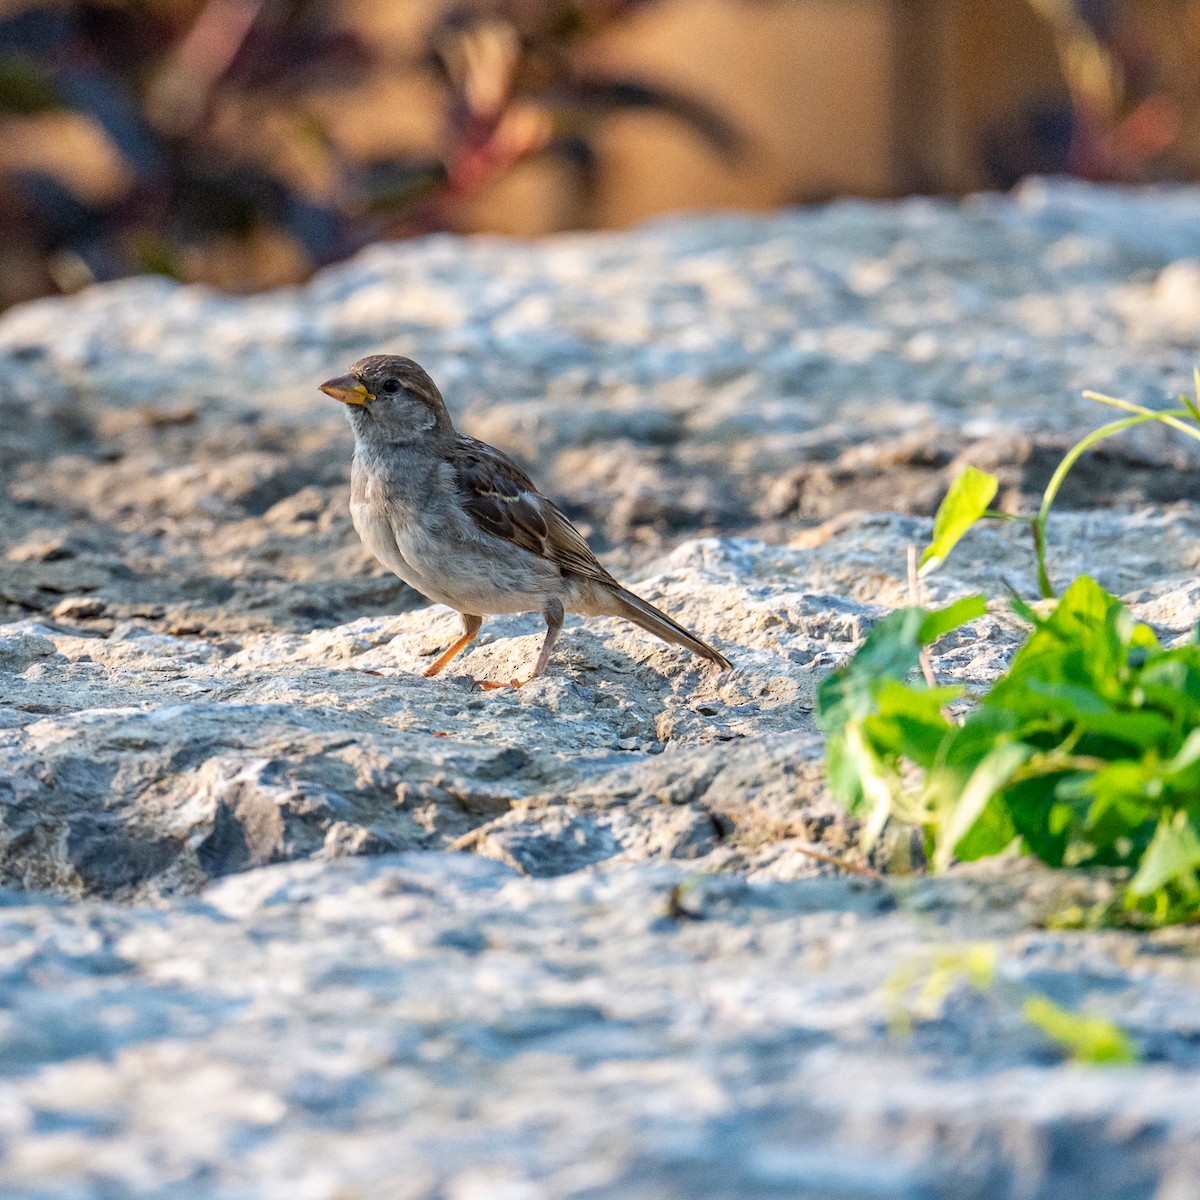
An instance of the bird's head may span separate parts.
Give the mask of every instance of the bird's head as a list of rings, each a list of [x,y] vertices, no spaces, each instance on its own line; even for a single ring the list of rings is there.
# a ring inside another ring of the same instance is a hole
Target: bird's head
[[[320,390],[347,405],[352,427],[359,437],[396,442],[412,441],[431,433],[441,433],[452,429],[450,418],[439,390],[426,371],[411,359],[394,355],[374,355],[358,360],[347,372],[320,385]]]

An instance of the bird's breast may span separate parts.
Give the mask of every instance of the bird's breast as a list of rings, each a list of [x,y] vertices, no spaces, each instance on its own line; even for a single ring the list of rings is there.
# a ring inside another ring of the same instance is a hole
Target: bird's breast
[[[397,526],[402,528],[411,523],[410,505],[404,503],[403,488],[383,473],[356,461],[352,475],[350,509],[353,525],[363,544],[380,563],[414,588],[424,591],[422,574],[417,563],[410,561],[396,536]]]
[[[451,486],[439,477],[426,477],[424,482],[367,469],[356,463],[351,492],[351,513],[354,526],[365,546],[382,564],[426,597],[464,612],[487,614],[541,610],[548,596],[557,596],[563,585],[562,575],[551,563],[478,528],[461,507]]]

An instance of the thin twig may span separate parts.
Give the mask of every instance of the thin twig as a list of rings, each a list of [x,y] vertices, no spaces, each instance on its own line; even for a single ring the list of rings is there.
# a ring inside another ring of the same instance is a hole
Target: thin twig
[[[921,595],[918,568],[917,548],[915,544],[909,544],[907,551],[908,588],[910,603],[914,606],[921,606]],[[927,648],[922,647],[919,653],[919,660],[923,676],[929,688],[937,688],[937,682],[928,653]]]
[[[871,868],[853,863],[845,859],[819,850],[806,844],[793,841],[790,847],[804,855],[848,873],[882,883],[886,880],[881,873]]]

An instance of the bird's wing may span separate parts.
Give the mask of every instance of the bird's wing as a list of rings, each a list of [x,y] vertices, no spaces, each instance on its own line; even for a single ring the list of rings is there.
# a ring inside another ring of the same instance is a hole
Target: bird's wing
[[[461,435],[457,438],[452,458],[459,495],[464,508],[477,525],[488,533],[508,541],[553,563],[564,571],[609,584],[615,584],[615,580],[599,563],[583,538],[561,511],[538,491],[527,475],[500,451],[475,439]]]

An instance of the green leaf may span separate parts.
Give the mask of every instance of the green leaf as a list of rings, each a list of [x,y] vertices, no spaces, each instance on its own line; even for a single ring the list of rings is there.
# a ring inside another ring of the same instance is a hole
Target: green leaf
[[[987,610],[985,597],[981,595],[973,595],[954,602],[944,608],[926,613],[919,627],[918,638],[923,645],[931,645],[953,630],[968,622],[986,615]]]
[[[993,796],[984,807],[976,821],[955,846],[955,855],[960,861],[968,862],[1002,853],[1010,847],[1019,836],[1010,816],[1002,794]]]
[[[961,694],[961,688],[914,688],[893,680],[884,680],[875,690],[875,712],[863,721],[864,731],[871,744],[880,752],[894,756],[903,756],[924,767],[933,766],[945,736],[954,729],[942,712],[943,707]]]
[[[1161,821],[1141,861],[1141,865],[1129,885],[1129,892],[1135,896],[1146,897],[1169,885],[1175,885],[1188,894],[1200,892],[1200,886],[1195,873],[1200,866],[1200,836],[1185,812],[1181,811]]]
[[[1183,720],[1188,727],[1200,729],[1200,646],[1186,645],[1154,654],[1144,663],[1137,682],[1144,694],[1144,703],[1161,711],[1166,711]]]
[[[1175,755],[1170,762],[1164,765],[1167,772],[1174,773],[1181,773],[1190,770],[1200,763],[1200,727],[1192,729]]]
[[[920,563],[920,574],[925,575],[942,563],[960,539],[983,515],[997,492],[998,482],[995,477],[968,465],[954,482],[936,514],[933,539],[922,555]]]
[[[1015,773],[1031,756],[1032,749],[1020,743],[1001,743],[981,760],[970,776],[941,831],[933,862],[935,871],[943,871],[948,867],[958,845],[970,832],[994,795],[1010,781]]]
[[[1010,590],[1009,601],[1010,606],[1016,615],[1035,628],[1040,627],[1043,622],[1036,610],[1014,591]]]
[[[844,729],[828,734],[825,755],[825,768],[826,780],[832,793],[851,814],[857,814],[862,810],[863,792],[859,765],[848,747]]]
[[[879,837],[891,814],[895,798],[893,787],[882,765],[863,738],[861,729],[855,722],[846,727],[845,735],[847,751],[858,765],[864,805],[867,812],[860,835],[860,844],[864,852],[869,851]]]
[[[1138,1063],[1140,1056],[1126,1034],[1115,1024],[1101,1017],[1091,1016],[1064,1009],[1040,994],[1027,1000],[1023,1009],[1025,1018],[1054,1042],[1069,1052],[1072,1062],[1089,1065],[1129,1065]]]
[[[963,598],[940,610],[929,611],[918,607],[907,607],[891,613],[874,624],[862,644],[848,663],[826,677],[818,687],[816,713],[818,726],[829,736],[839,732],[851,721],[862,721],[877,711],[880,689],[887,680],[904,683],[919,664],[922,645],[937,639],[966,622],[984,614],[987,607],[982,596]],[[937,701],[938,706],[952,697],[946,695]],[[929,713],[929,705],[925,704],[922,711]]]
[[[1114,607],[1120,606],[1120,600],[1105,591],[1091,576],[1080,575],[1064,593],[1055,608],[1050,620],[1053,626],[1075,628],[1079,626],[1102,621]]]
[[[1174,723],[1156,712],[1131,711],[1123,707],[1111,708],[1105,712],[1082,712],[1076,726],[1081,730],[1106,737],[1127,747],[1132,747],[1135,756],[1148,749],[1156,749],[1168,754],[1178,733]]]
[[[1141,856],[1153,834],[1157,810],[1151,803],[1152,789],[1158,787],[1158,764],[1152,755],[1143,760],[1122,758],[1101,766],[1092,775],[1081,775],[1060,785],[1057,792],[1062,799],[1091,799],[1078,830],[1080,842],[1088,844],[1096,861],[1110,865],[1119,865],[1129,861],[1131,855]]]
[[[1069,838],[1063,827],[1064,818],[1070,819],[1072,810],[1055,800],[1055,790],[1060,781],[1074,777],[1073,773],[1062,772],[1046,774],[1021,780],[1005,788],[1004,800],[1009,816],[1029,851],[1050,866],[1061,867]]]
[[[1196,391],[1196,398],[1194,399],[1181,394],[1181,400],[1198,424],[1200,424],[1200,368],[1194,368],[1193,375],[1194,384]]]
[[[1119,692],[1121,676],[1128,664],[1128,642],[1137,628],[1125,619],[1123,606],[1086,575],[1075,580],[1048,617],[1041,621],[1013,659],[1008,675],[999,681],[986,698],[985,705],[1012,709],[1031,719],[1038,714],[1058,713],[1067,721],[1077,712],[1103,713],[1113,711],[1109,694]]]
[[[827,676],[817,690],[817,721],[820,728],[828,733],[841,729],[848,721],[862,719],[872,711],[876,686],[883,679],[903,680],[918,666],[921,646],[919,635],[926,614],[921,608],[909,607],[894,612],[875,623],[849,663]]]

